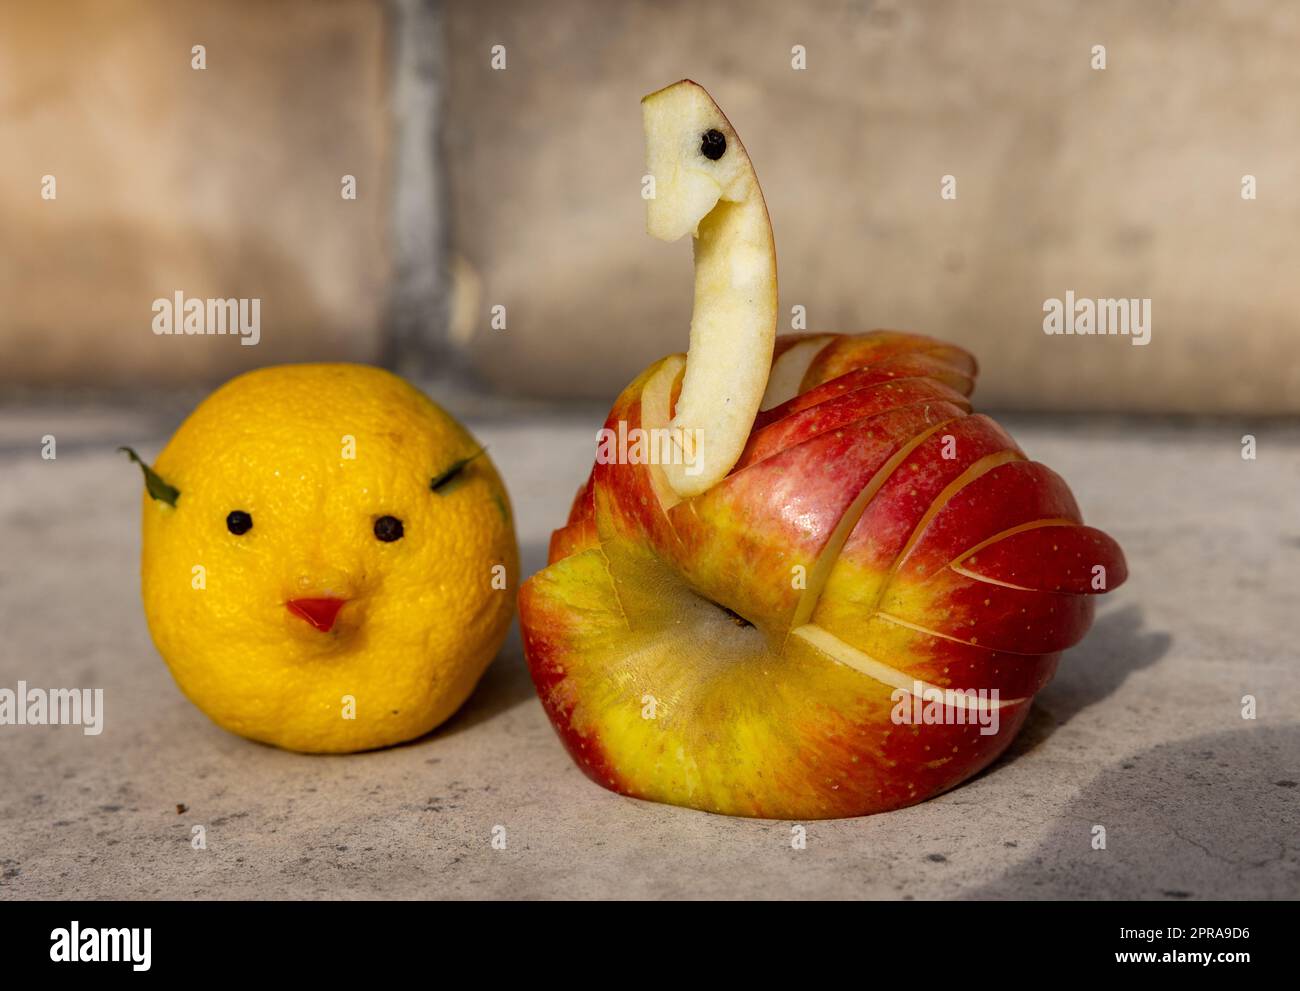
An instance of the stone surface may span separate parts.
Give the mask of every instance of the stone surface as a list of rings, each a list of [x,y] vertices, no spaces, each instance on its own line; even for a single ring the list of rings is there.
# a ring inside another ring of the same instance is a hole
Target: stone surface
[[[532,691],[515,634],[461,714],[432,736],[392,750],[337,758],[294,755],[242,740],[218,729],[181,696],[149,642],[137,591],[139,477],[113,447],[127,442],[155,455],[185,404],[178,400],[141,408],[38,404],[0,409],[0,686],[103,687],[106,729],[94,738],[73,727],[0,727],[0,898],[231,898],[872,897],[1293,898],[1300,894],[1300,680],[1292,632],[1300,565],[1300,426],[1006,418],[1029,455],[1053,464],[1072,484],[1087,519],[1114,534],[1127,551],[1132,578],[1104,604],[1093,632],[1065,660],[1009,755],[974,781],[923,805],[867,819],[807,823],[807,848],[794,850],[788,823],[731,819],[621,798],[587,781],[564,754]],[[514,411],[451,397],[489,447],[513,493],[528,572],[542,565],[545,542],[588,468],[600,410]],[[1246,431],[1258,435],[1258,461],[1242,461],[1239,440]],[[58,435],[58,460],[40,460],[39,436]],[[1241,698],[1257,698],[1258,720],[1242,721]],[[1091,849],[1093,826],[1106,826],[1106,850]],[[207,850],[191,849],[194,825],[206,829]],[[490,844],[497,826],[505,827],[506,849]]]

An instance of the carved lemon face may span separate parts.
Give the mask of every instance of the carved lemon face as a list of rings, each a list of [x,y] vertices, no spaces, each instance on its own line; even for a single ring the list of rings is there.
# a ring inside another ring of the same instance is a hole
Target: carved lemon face
[[[183,691],[218,724],[242,735],[295,750],[339,752],[383,746],[422,735],[447,718],[463,702],[498,649],[511,619],[518,554],[505,490],[488,457],[463,427],[402,379],[371,366],[329,365],[276,366],[239,377],[216,391],[188,418],[156,460],[154,480],[176,493],[173,501],[153,483],[143,499],[143,594],[151,634]]]

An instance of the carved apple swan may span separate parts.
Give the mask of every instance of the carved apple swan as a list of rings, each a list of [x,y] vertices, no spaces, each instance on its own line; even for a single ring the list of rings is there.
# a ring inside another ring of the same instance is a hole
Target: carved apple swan
[[[961,349],[927,337],[894,332],[776,337],[777,299],[774,244],[764,199],[748,155],[731,125],[703,88],[685,80],[643,99],[645,130],[655,196],[648,201],[648,232],[662,239],[695,238],[695,300],[688,354],[662,358],[626,388],[610,412],[604,437],[669,438],[659,444],[605,445],[564,526],[551,539],[549,565],[523,585],[519,603],[527,660],[543,705],[572,757],[593,780],[622,794],[732,815],[806,819],[870,814],[922,801],[971,777],[1008,747],[1065,649],[1082,639],[1093,617],[1093,594],[1116,587],[1127,575],[1122,551],[1110,537],[1086,525],[1063,479],[1027,457],[995,422],[970,410],[975,360]]]

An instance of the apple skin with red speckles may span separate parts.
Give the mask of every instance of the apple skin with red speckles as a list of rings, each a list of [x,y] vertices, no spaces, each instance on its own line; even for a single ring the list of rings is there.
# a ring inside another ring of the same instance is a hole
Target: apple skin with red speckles
[[[1127,577],[1123,554],[1113,539],[1084,523],[1066,483],[1046,466],[1028,459],[995,421],[970,411],[976,364],[967,352],[930,337],[884,331],[819,338],[794,396],[759,414],[740,460],[721,482],[691,498],[676,497],[655,463],[597,463],[551,543],[548,566],[522,586],[519,610],[528,665],[546,711],[573,760],[596,782],[621,794],[731,815],[802,819],[867,815],[922,801],[968,780],[1007,748],[1066,650],[1088,632],[1095,595],[1117,587]],[[675,355],[652,366],[622,393],[605,427],[663,428],[673,415],[686,361]],[[778,339],[776,360],[801,337]]]

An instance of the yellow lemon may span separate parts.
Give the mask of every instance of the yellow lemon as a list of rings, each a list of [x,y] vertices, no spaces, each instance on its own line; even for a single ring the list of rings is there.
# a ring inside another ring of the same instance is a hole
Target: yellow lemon
[[[145,612],[154,641],[184,693],[217,724],[240,735],[302,752],[345,752],[380,747],[421,736],[445,720],[462,704],[501,645],[513,612],[518,557],[509,504],[501,479],[481,447],[458,422],[401,378],[377,368],[343,363],[267,367],[230,380],[196,408],[144,475],[142,575]]]

